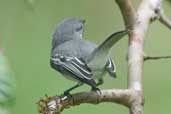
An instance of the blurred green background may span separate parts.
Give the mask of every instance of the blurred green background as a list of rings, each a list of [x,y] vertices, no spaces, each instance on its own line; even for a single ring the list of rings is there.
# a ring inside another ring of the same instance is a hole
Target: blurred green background
[[[54,95],[63,93],[63,91],[73,85],[73,82],[65,79],[57,72],[50,68],[49,62],[51,43],[51,37],[54,29],[61,20],[68,17],[78,17],[86,20],[85,31],[84,37],[89,40],[99,43],[105,39],[110,34],[116,31],[124,28],[122,17],[119,9],[114,0],[0,0],[0,35],[3,37],[5,52],[11,64],[16,80],[17,85],[16,98],[16,102],[12,109],[12,114],[38,114],[36,102],[46,94],[53,96]],[[168,114],[171,110],[170,105],[171,107],[171,60],[159,60],[157,61],[149,61],[144,64],[144,82],[145,104],[145,113]],[[150,54],[159,55],[167,55],[171,54],[171,32],[157,21],[150,26],[145,42],[145,52]],[[99,88],[105,89],[118,88],[126,88],[127,84],[127,64],[125,59],[127,52],[127,36],[113,47],[112,56],[116,62],[118,78],[114,80],[107,76],[105,78],[105,84]],[[93,105],[85,104],[65,110],[62,114],[75,114],[81,113],[85,114],[87,113],[91,114],[95,113],[102,114],[106,113],[110,114],[128,114],[128,109],[120,105],[108,103],[104,103],[97,105]],[[166,13],[171,19],[171,5],[168,1],[164,1],[163,5]],[[88,91],[91,89],[85,85],[72,92],[81,91]],[[139,3],[135,3],[136,6]]]

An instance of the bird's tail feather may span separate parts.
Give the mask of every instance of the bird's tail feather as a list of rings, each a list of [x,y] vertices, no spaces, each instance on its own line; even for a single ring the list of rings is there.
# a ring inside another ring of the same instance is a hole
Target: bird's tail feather
[[[111,35],[96,48],[95,48],[93,52],[88,56],[87,61],[89,63],[88,66],[94,65],[100,62],[101,62],[102,59],[106,59],[106,62],[108,58],[107,56],[109,52],[109,51],[114,44],[115,44],[123,37],[127,34],[129,30],[123,30],[115,33],[114,33]],[[97,59],[99,58],[100,60]]]
[[[96,52],[104,49],[108,49],[109,48],[110,49],[113,45],[117,43],[117,41],[118,41],[124,36],[128,33],[128,30],[121,30],[123,31],[119,31],[110,35],[107,39],[100,44],[95,51],[96,51]]]

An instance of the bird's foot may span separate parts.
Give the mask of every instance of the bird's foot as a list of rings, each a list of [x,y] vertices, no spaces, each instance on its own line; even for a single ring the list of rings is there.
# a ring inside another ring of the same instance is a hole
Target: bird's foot
[[[101,94],[101,90],[100,89],[96,87],[92,87],[91,91],[95,91],[96,93],[100,95]]]
[[[70,91],[66,91],[62,94],[65,96],[70,96],[72,95],[68,92]]]

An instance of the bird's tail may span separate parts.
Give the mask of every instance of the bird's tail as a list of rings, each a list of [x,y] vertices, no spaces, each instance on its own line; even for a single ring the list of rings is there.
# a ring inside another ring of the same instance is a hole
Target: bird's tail
[[[121,31],[114,33],[111,35],[96,48],[94,50],[88,57],[87,59],[88,65],[91,69],[91,65],[93,67],[94,65],[98,65],[101,64],[101,65],[106,63],[108,59],[108,56],[107,56],[109,52],[109,51],[113,45],[117,43],[117,41],[118,41],[127,34],[129,30],[125,30]],[[103,60],[105,59],[106,61]],[[100,63],[103,62],[105,63]]]

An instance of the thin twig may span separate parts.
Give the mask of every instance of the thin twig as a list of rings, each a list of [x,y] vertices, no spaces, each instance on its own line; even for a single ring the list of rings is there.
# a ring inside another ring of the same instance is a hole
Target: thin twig
[[[144,56],[144,61],[150,60],[154,60],[165,59],[171,59],[171,56]]]

